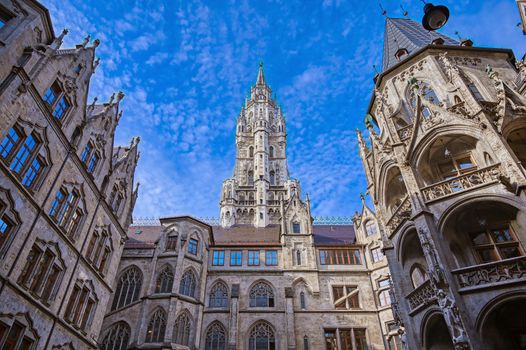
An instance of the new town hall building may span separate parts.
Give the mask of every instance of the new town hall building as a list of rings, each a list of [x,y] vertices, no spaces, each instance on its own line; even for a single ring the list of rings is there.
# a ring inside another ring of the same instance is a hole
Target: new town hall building
[[[87,102],[89,82],[99,62],[94,53],[100,41],[87,39],[70,49],[60,48],[67,31],[55,36],[47,10],[35,0],[0,0],[0,313],[0,350],[75,349],[206,349],[295,350],[463,349],[524,350],[526,334],[524,232],[525,222],[526,100],[526,63],[516,62],[510,50],[474,48],[468,40],[457,41],[428,31],[409,19],[386,19],[383,72],[375,78],[376,89],[365,120],[371,139],[358,135],[360,156],[363,160],[374,211],[363,202],[362,209],[349,223],[318,223],[313,220],[308,196],[302,196],[300,182],[290,177],[287,164],[285,119],[265,80],[262,66],[238,117],[235,131],[237,151],[233,176],[222,183],[219,220],[214,224],[187,216],[164,217],[149,225],[130,224],[137,195],[134,179],[139,139],[134,137],[128,146],[114,146],[114,132],[122,116],[119,104],[125,94],[115,93],[106,103]]]

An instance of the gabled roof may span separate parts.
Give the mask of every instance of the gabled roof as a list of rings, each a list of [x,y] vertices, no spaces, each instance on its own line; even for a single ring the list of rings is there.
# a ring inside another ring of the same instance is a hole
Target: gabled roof
[[[391,18],[387,17],[386,22],[384,36],[384,44],[382,70],[385,71],[400,61],[394,56],[398,50],[403,48],[407,50],[409,55],[417,51],[417,50],[430,44],[436,39],[440,38],[444,40],[444,45],[459,45],[457,41],[442,34],[424,29],[422,25],[410,19],[404,18]]]

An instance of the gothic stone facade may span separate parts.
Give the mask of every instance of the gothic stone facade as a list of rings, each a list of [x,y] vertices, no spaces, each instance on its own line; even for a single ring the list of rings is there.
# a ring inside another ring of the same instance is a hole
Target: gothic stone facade
[[[526,126],[525,61],[517,62],[510,50],[476,48],[468,39],[457,43],[450,39],[424,30],[419,24],[409,20],[387,18],[383,71],[376,79],[375,89],[366,120],[370,138],[367,143],[359,133],[360,151],[382,233],[383,246],[393,278],[396,301],[393,305],[398,323],[405,328],[404,338],[409,349],[524,349],[526,301],[526,251],[526,171]]]
[[[87,105],[88,85],[98,63],[95,58],[96,40],[89,45],[89,37],[72,49],[60,49],[65,31],[58,37],[54,35],[47,10],[34,0],[18,1],[1,0],[0,5],[0,290],[0,349],[95,349],[112,289],[137,193],[133,188],[134,172],[138,157],[138,139],[134,139],[128,147],[113,147],[113,135],[121,114],[119,103],[124,94],[114,95],[108,103]]]
[[[161,218],[159,226],[131,226],[117,276],[117,284],[100,338],[102,349],[266,349],[386,349],[389,341],[394,349],[401,348],[390,306],[390,280],[386,260],[380,250],[380,236],[374,213],[367,206],[352,225],[313,225],[308,197],[303,200],[299,181],[289,179],[285,149],[286,139],[285,118],[273,99],[260,66],[256,82],[240,113],[236,130],[237,157],[233,177],[224,182],[220,201],[222,226],[212,226],[190,217]]]

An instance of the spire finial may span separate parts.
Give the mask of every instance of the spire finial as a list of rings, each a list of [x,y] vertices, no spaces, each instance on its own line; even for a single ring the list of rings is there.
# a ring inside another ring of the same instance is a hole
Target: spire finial
[[[263,68],[263,62],[261,61],[260,60],[259,65],[257,80],[256,85],[266,85],[264,77]]]
[[[400,8],[402,9],[403,16],[407,18],[408,18],[409,12],[403,7],[404,6],[400,4]]]
[[[381,3],[382,2],[379,2],[379,6],[382,12],[381,11],[381,15],[387,17],[387,10],[385,10]]]

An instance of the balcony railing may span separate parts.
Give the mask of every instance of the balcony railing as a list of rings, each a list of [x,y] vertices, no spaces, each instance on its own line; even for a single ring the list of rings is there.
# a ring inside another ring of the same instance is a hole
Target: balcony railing
[[[413,313],[426,306],[436,301],[436,293],[429,280],[427,280],[406,296],[406,298],[408,301],[411,309],[410,313]]]
[[[244,201],[239,201],[239,205],[244,206],[256,205],[255,204],[255,200],[242,200]]]
[[[390,232],[394,232],[402,222],[410,218],[411,214],[411,208],[412,210],[410,199],[409,201],[409,196],[406,196],[399,206],[395,210],[393,214],[386,224],[387,228]]]
[[[452,272],[456,277],[459,283],[461,290],[482,288],[483,287],[489,287],[495,284],[500,284],[518,281],[526,281],[526,256],[520,256],[495,262],[482,264],[454,270]]]
[[[448,196],[452,195],[471,189],[475,188],[498,181],[501,174],[500,163],[472,171],[434,184],[420,189],[426,202],[433,201]]]
[[[278,200],[269,200],[268,203],[268,205],[273,206],[275,206],[280,205],[280,201]]]

